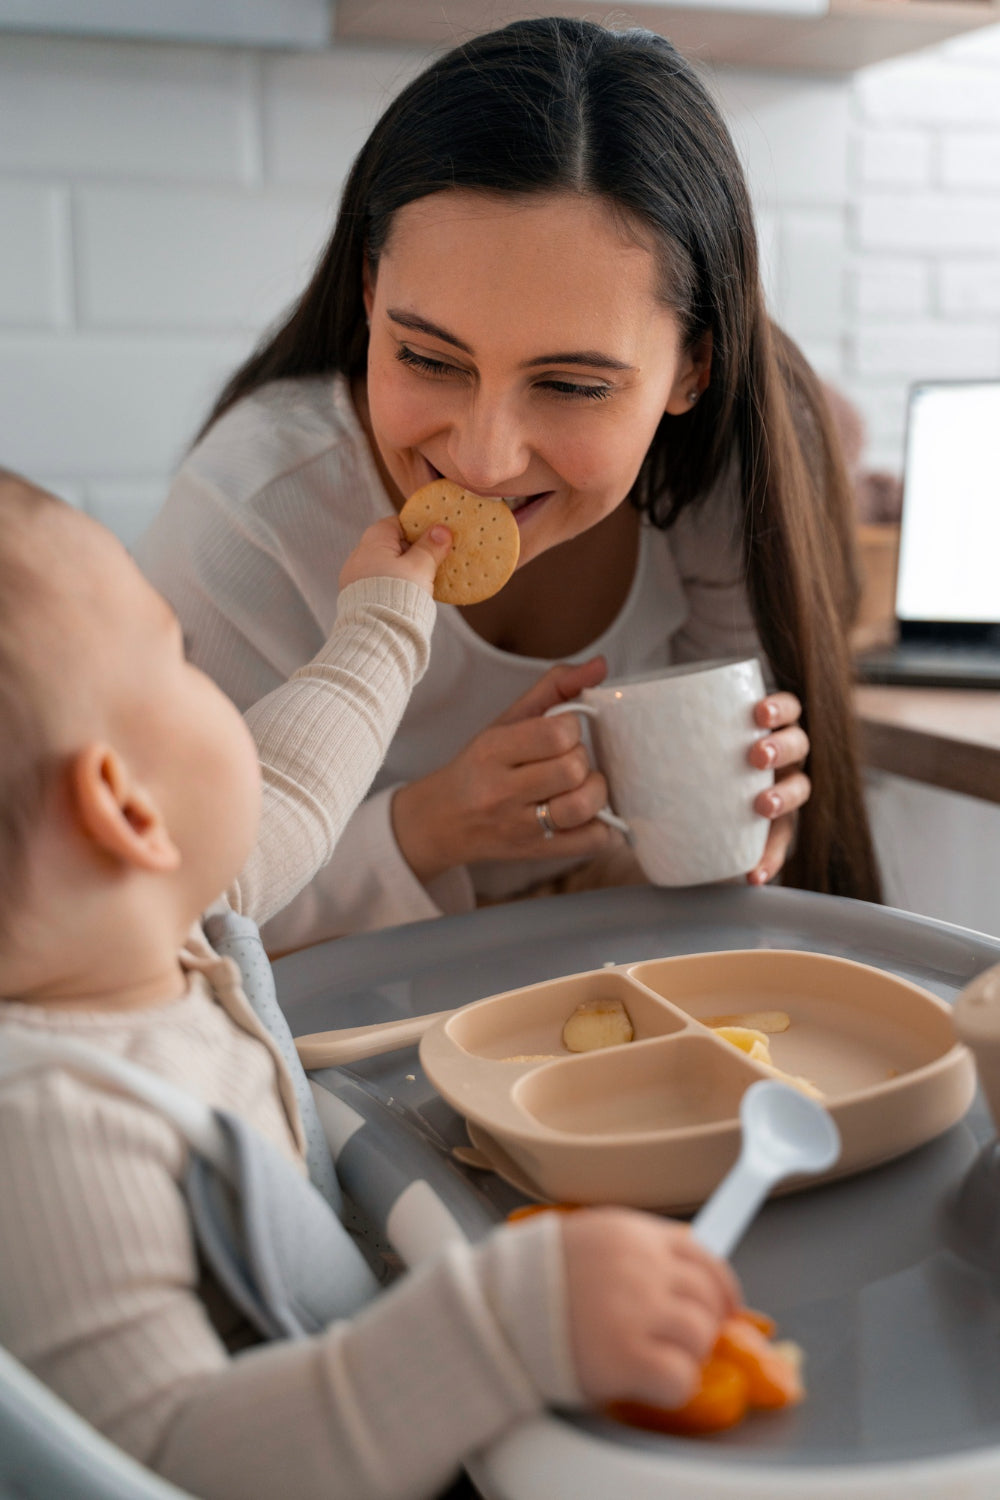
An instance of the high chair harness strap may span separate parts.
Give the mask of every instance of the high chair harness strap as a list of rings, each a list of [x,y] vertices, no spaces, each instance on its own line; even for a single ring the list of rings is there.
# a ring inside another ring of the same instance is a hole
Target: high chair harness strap
[[[347,1230],[319,1192],[272,1143],[235,1114],[215,1109],[150,1070],[82,1041],[11,1025],[0,1032],[0,1084],[44,1068],[65,1068],[135,1098],[167,1119],[191,1148],[182,1184],[199,1248],[225,1291],[262,1335],[269,1339],[306,1336],[354,1313],[378,1291],[377,1281]]]
[[[297,1052],[290,1028],[277,1000],[272,969],[255,922],[224,905],[205,914],[203,924],[205,933],[214,950],[221,956],[233,959],[240,971],[243,990],[255,1013],[279,1049],[293,1083],[306,1139],[306,1162],[312,1182],[339,1215],[342,1211],[342,1197],[330,1153],[307,1079]]]

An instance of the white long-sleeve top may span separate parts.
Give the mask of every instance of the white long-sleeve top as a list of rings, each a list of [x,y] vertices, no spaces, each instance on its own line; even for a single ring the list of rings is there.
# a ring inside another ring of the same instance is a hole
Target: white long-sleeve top
[[[405,1277],[354,1318],[308,1340],[263,1345],[199,1262],[181,1186],[188,1146],[172,1125],[149,1107],[60,1066],[0,1086],[0,1340],[54,1390],[115,1442],[172,1481],[207,1500],[398,1500],[434,1494],[469,1453],[548,1400],[578,1400],[570,1350],[559,1228],[554,1215],[495,1235],[475,1249],[459,1245]],[[426,658],[435,605],[416,584],[370,579],[344,591],[336,624],[317,658],[257,706],[252,717],[265,775],[260,841],[228,895],[234,906],[259,919],[311,877],[368,784]],[[189,982],[182,998],[128,1013],[0,1002],[0,1048],[12,1028],[70,1035],[125,1056],[207,1101],[244,1117],[302,1169],[302,1131],[291,1081],[276,1048],[246,1001],[235,964],[214,954],[198,928],[180,955]]]
[[[332,625],[338,572],[366,525],[394,513],[342,377],[275,382],[233,407],[186,457],[161,512],[136,550],[141,567],[171,602],[192,641],[192,657],[245,711],[316,653]],[[331,862],[264,933],[269,949],[278,952],[327,937],[467,910],[478,900],[508,897],[567,867],[565,862],[505,861],[456,868],[422,886],[396,844],[390,819],[394,790],[441,767],[552,665],[552,661],[510,654],[481,639],[452,605],[438,610],[430,667],[411,699],[369,796],[350,819]],[[746,593],[740,540],[742,523],[735,469],[699,507],[684,513],[668,533],[643,523],[634,581],[618,616],[603,634],[570,661],[604,653],[611,677],[636,674],[680,661],[761,654]]]

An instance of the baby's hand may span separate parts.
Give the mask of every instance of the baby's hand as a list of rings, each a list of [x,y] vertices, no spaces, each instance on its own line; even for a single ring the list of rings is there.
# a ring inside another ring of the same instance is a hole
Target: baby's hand
[[[367,528],[357,546],[346,561],[339,576],[339,585],[342,589],[361,579],[376,577],[391,577],[413,582],[432,592],[437,569],[451,548],[453,536],[446,526],[435,525],[411,545],[406,540],[396,518],[385,518]]]
[[[667,1407],[679,1406],[691,1396],[699,1381],[702,1362],[712,1350],[722,1322],[742,1305],[738,1283],[727,1265],[702,1248],[684,1225],[625,1209],[578,1210],[561,1218],[568,1286],[572,1344],[578,1379],[586,1399],[597,1406],[621,1398]]]

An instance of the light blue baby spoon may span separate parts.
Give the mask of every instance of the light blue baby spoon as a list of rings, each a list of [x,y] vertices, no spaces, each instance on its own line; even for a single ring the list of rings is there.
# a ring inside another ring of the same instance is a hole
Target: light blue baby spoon
[[[791,1176],[819,1174],[836,1164],[842,1146],[838,1129],[827,1109],[798,1089],[780,1081],[767,1079],[755,1082],[744,1092],[740,1107],[742,1142],[739,1159],[691,1222],[692,1232],[703,1246],[720,1257],[729,1257],[774,1185]]]

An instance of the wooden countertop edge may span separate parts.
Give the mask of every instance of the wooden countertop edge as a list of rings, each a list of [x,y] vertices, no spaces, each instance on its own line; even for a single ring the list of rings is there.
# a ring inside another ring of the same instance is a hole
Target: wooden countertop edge
[[[983,743],[943,735],[924,728],[867,717],[862,707],[859,711],[859,735],[862,759],[866,766],[919,781],[943,789],[1000,804],[1000,748]]]

